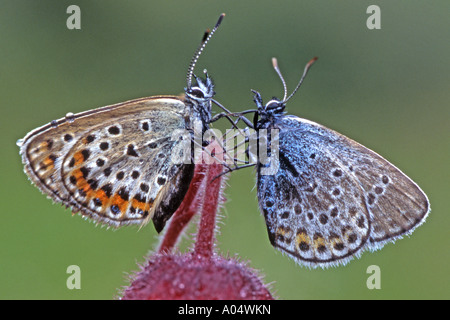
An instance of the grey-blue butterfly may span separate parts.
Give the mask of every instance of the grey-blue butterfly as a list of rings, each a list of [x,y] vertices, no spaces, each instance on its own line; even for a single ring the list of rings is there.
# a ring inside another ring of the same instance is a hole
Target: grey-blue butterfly
[[[300,81],[292,94],[288,97],[285,83],[274,57],[273,65],[284,86],[284,98],[281,100],[274,98],[264,104],[260,93],[253,90],[256,106],[253,123],[245,119],[248,126],[256,131],[259,139],[266,139],[267,157],[277,163],[276,171],[269,174],[262,172],[274,163],[263,162],[259,156],[256,161],[257,181],[257,193],[260,210],[264,215],[271,244],[300,264],[312,267],[326,267],[344,264],[367,249],[373,251],[381,248],[386,244],[407,235],[424,222],[430,210],[428,198],[418,185],[391,163],[373,151],[339,133],[314,122],[291,115],[285,115],[286,103],[298,89],[316,58],[312,59],[306,66]],[[262,137],[263,132],[268,134]]]

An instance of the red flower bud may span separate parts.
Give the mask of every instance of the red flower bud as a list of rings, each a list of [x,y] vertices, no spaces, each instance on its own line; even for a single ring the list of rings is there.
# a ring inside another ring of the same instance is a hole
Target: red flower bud
[[[165,254],[157,254],[151,257],[146,266],[137,274],[132,283],[124,292],[122,299],[127,300],[151,300],[155,299],[172,300],[178,299],[189,300],[272,300],[273,298],[268,290],[253,270],[233,259],[229,259],[219,256],[208,258],[198,256],[193,253],[181,254],[183,255]]]
[[[188,300],[197,299],[243,300],[252,299],[274,299],[255,271],[235,259],[222,257],[214,252],[214,234],[216,226],[216,213],[219,205],[223,200],[224,176],[219,176],[223,171],[223,165],[215,163],[209,164],[202,163],[196,165],[194,176],[184,200],[173,216],[161,242],[159,252],[150,256],[141,270],[132,277],[130,286],[124,289],[122,293],[122,299],[166,299],[184,299]],[[183,254],[176,254],[172,252],[182,231],[195,213],[200,213],[201,217],[195,245],[193,251]]]

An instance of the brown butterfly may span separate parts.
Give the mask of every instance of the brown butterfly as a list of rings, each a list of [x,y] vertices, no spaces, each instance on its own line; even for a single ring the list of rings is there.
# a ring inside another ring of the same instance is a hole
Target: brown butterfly
[[[64,117],[34,130],[18,141],[25,172],[36,186],[55,201],[98,222],[118,227],[129,224],[146,224],[151,218],[157,231],[161,231],[167,221],[177,209],[186,193],[193,175],[194,164],[174,162],[172,156],[185,141],[172,138],[173,132],[180,129],[191,133],[197,127],[203,132],[209,128],[209,124],[220,117],[211,118],[211,102],[221,106],[213,98],[215,93],[213,82],[207,73],[205,79],[197,78],[193,73],[196,62],[207,43],[222,22],[223,13],[211,32],[207,31],[194,55],[188,68],[187,83],[184,96],[154,96],[137,99],[76,114],[69,113]],[[192,77],[195,77],[196,84],[192,84]]]

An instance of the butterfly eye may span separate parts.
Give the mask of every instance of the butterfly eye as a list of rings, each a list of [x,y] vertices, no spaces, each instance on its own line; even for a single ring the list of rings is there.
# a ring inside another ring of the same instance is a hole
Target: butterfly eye
[[[195,88],[191,90],[190,94],[198,98],[205,98],[204,92],[201,90],[197,88]]]
[[[280,101],[276,100],[272,100],[268,102],[265,107],[266,110],[275,110],[281,108],[283,105]]]

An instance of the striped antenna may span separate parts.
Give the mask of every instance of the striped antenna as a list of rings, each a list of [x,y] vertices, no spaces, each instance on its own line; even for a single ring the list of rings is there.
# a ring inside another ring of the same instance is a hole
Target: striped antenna
[[[284,90],[284,96],[282,101],[284,101],[286,99],[287,95],[287,88],[286,83],[284,79],[278,66],[277,60],[274,56],[272,59],[272,63],[273,67],[277,73],[279,77],[282,82]]]
[[[202,41],[200,45],[195,52],[192,58],[188,69],[187,76],[187,89],[190,89],[192,84],[192,78],[195,66],[198,60],[206,45],[216,31],[220,25],[225,15],[226,14],[222,13],[219,18],[215,26],[210,32],[209,28],[205,33],[203,37]]]

